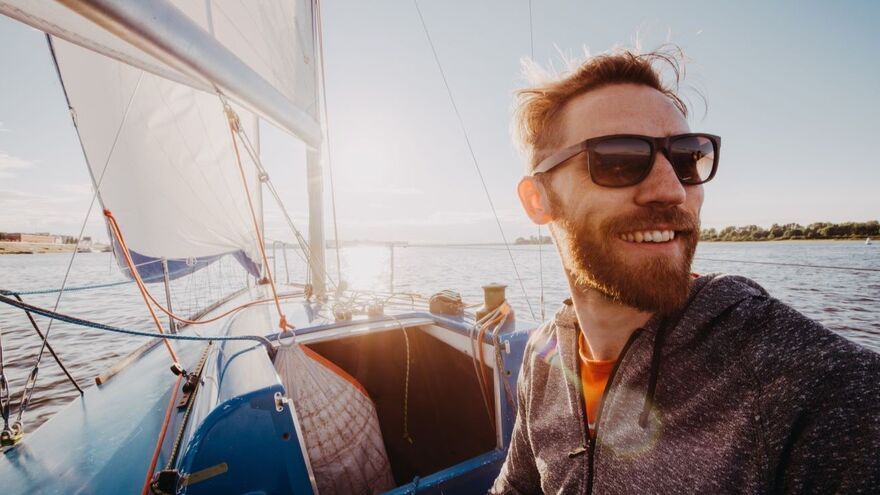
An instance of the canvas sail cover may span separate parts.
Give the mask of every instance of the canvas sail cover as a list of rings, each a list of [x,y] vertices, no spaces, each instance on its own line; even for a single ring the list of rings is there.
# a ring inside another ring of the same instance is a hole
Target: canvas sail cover
[[[168,258],[172,276],[187,274],[227,254],[233,254],[251,272],[258,275],[261,259],[246,193],[250,196],[261,219],[258,170],[243,148],[241,155],[246,174],[247,191],[242,183],[223,106],[214,90],[120,39],[60,3],[47,1],[0,0],[0,11],[53,35],[53,44],[61,78],[70,103],[91,174],[103,207],[114,212],[141,274],[147,280],[156,280],[162,273],[160,258]],[[171,2],[278,90],[299,109],[317,121],[316,63],[311,3],[307,0],[267,0],[255,3],[244,0],[210,0],[197,2],[177,0]],[[259,117],[247,109],[233,104],[246,134],[256,141]]]
[[[375,494],[393,489],[395,484],[380,428],[375,406],[363,388],[355,379],[315,352],[298,343],[280,347],[275,360],[275,366],[287,393],[295,403],[318,492],[323,495]]]

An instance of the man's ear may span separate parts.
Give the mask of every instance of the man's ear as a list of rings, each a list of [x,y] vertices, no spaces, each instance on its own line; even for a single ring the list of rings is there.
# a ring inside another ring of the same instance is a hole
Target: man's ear
[[[522,178],[518,185],[517,190],[522,205],[530,219],[536,224],[541,225],[549,223],[552,219],[548,194],[540,180],[532,176],[527,176]]]

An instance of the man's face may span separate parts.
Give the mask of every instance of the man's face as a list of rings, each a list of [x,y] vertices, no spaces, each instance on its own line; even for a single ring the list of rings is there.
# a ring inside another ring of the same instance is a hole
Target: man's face
[[[703,186],[682,185],[665,157],[658,151],[650,175],[638,185],[620,188],[607,188],[593,183],[585,166],[586,156],[582,153],[550,172],[544,181],[550,205],[551,225],[565,267],[578,286],[597,290],[609,298],[644,311],[668,313],[681,306],[687,297],[690,281],[690,267],[699,234],[699,215],[703,200]],[[666,96],[647,86],[624,84],[605,87],[576,97],[565,106],[560,116],[563,139],[560,148],[591,138],[613,134],[637,134],[660,137],[690,132],[686,120]],[[645,241],[645,233],[665,232],[674,231],[674,239],[661,242]]]

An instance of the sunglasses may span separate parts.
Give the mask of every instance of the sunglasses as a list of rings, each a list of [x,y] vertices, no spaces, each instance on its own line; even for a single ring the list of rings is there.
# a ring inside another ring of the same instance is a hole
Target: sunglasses
[[[587,167],[593,182],[603,187],[625,187],[637,184],[643,180],[650,174],[658,151],[668,160],[680,182],[687,185],[696,185],[705,183],[712,179],[716,173],[719,157],[720,137],[711,134],[692,133],[663,137],[654,137],[639,135],[610,135],[588,139],[557,151],[540,162],[531,172],[532,176],[547,172],[582,152],[587,152]]]

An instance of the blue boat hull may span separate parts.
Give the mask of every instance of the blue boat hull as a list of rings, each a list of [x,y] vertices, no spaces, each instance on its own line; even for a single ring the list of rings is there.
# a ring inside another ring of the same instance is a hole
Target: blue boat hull
[[[286,394],[264,346],[247,341],[174,342],[184,368],[195,371],[202,360],[201,381],[191,401],[175,405],[154,472],[164,470],[178,493],[313,493],[314,486],[296,415],[296,405],[284,400]],[[160,344],[102,385],[91,388],[37,430],[27,434],[22,442],[0,457],[0,476],[5,494],[30,493],[134,493],[142,490],[176,378],[169,370],[169,358]],[[529,327],[511,322],[499,334],[495,343],[489,334],[483,342],[500,352],[486,355],[496,369],[494,386],[495,426],[488,449],[446,466],[408,478],[410,471],[399,468],[398,486],[388,493],[485,493],[499,471],[508,445],[516,411],[510,391],[514,391]],[[284,310],[298,330],[298,338],[317,347],[342,339],[393,331],[400,322],[431,327],[434,334],[448,335],[451,342],[469,338],[473,321],[420,312],[396,313],[394,319],[382,317],[335,324],[318,315],[325,314],[317,304],[302,302],[288,303]],[[200,326],[199,334],[211,336],[263,333],[271,338],[274,325],[268,306],[255,306],[230,321]],[[260,296],[256,291],[217,308],[216,312]],[[442,377],[444,369],[433,370]],[[452,432],[448,441],[456,442]]]

